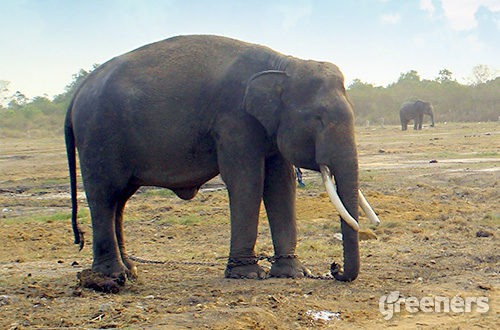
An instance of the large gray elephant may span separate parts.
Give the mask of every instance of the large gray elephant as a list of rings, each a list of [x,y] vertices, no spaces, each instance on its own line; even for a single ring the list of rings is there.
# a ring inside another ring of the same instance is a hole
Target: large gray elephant
[[[423,118],[424,114],[430,115],[431,121],[431,127],[434,127],[434,118],[433,107],[431,103],[425,101],[417,100],[403,103],[400,109],[400,118],[401,122],[402,130],[407,130],[407,126],[410,120],[414,120],[414,130],[421,130],[422,128]]]
[[[126,252],[122,228],[123,212],[127,200],[144,184],[169,188],[183,199],[192,199],[203,184],[220,173],[229,192],[231,225],[230,252],[225,276],[236,278],[263,278],[268,275],[258,264],[254,251],[256,241],[260,205],[263,199],[270,223],[275,254],[269,276],[282,277],[298,277],[310,274],[295,255],[297,236],[295,206],[295,179],[293,166],[322,172],[333,200],[340,205],[344,252],[344,270],[337,266],[332,272],[337,280],[352,281],[358,276],[360,265],[357,224],[358,206],[369,209],[358,187],[358,164],[351,103],[347,97],[341,72],[334,64],[302,60],[280,54],[265,47],[217,36],[180,36],[151,44],[110,60],[91,73],[76,93],[67,112],[65,133],[70,172],[73,207],[72,220],[76,243],[83,244],[83,236],[76,221],[76,147],[78,151],[82,177],[91,213],[93,233],[93,272],[111,279],[110,286],[123,284],[126,277],[136,277],[136,269]],[[338,187],[333,187],[332,174]]]

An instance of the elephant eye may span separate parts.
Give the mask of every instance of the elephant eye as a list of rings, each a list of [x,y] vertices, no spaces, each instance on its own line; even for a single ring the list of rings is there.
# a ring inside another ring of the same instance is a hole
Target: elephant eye
[[[315,110],[314,118],[315,120],[320,122],[324,127],[325,124],[325,117],[327,114],[328,110],[324,107],[320,107]]]
[[[325,116],[327,112],[326,108],[322,107],[318,107],[318,108],[311,109],[304,111],[304,115],[303,119],[310,124],[315,126],[319,125],[323,127],[325,126]]]
[[[324,116],[323,116],[319,114],[316,114],[312,116],[314,121],[316,122],[314,123],[321,125],[321,127],[324,127],[325,125]]]

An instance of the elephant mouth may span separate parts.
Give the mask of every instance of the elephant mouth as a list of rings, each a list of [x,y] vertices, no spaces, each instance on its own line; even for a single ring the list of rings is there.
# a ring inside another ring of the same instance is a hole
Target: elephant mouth
[[[352,217],[346,209],[337,193],[337,190],[332,176],[329,168],[325,165],[320,165],[320,169],[322,176],[323,182],[330,199],[344,221],[351,227],[358,232],[360,228],[357,220]],[[373,210],[360,190],[358,190],[358,194],[359,204],[366,215],[374,225],[378,225],[380,221],[378,217]]]

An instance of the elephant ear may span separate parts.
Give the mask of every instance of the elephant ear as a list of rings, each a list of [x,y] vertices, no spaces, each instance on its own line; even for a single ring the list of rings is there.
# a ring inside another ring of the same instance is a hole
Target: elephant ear
[[[282,101],[281,96],[283,89],[284,82],[288,79],[288,75],[283,71],[270,70],[257,73],[251,77],[247,85],[243,102],[243,107],[246,111],[257,119],[264,127],[269,135],[272,136],[276,131],[278,127],[280,119],[280,115],[282,107]]]

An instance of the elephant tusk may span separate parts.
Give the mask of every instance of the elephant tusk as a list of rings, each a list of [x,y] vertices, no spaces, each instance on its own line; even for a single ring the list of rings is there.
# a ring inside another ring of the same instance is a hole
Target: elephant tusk
[[[324,165],[320,165],[320,168],[324,184],[328,194],[332,202],[344,221],[355,230],[359,232],[359,225],[357,221],[352,217],[346,209],[336,191],[335,183],[334,185],[330,171],[328,167]]]
[[[368,218],[369,218],[373,225],[377,226],[381,223],[378,217],[366,199],[361,191],[362,190],[358,190],[359,194],[359,203],[362,209]]]

